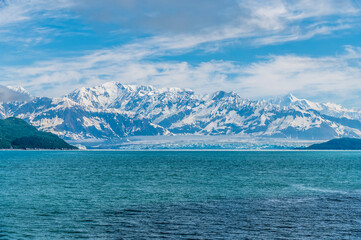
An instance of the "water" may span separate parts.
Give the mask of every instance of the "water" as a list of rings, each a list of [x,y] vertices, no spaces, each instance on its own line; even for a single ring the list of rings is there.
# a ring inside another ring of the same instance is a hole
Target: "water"
[[[0,239],[168,239],[361,239],[361,152],[168,152],[120,152],[0,151]]]

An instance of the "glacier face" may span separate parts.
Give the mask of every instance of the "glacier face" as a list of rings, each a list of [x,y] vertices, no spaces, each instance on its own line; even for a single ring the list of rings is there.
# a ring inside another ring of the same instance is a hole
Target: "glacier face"
[[[361,112],[351,109],[347,109],[337,104],[325,103],[316,103],[290,95],[267,101],[246,99],[233,92],[220,91],[206,95],[197,94],[190,89],[168,88],[159,89],[149,86],[123,85],[118,82],[109,82],[99,86],[78,89],[61,98],[36,97],[28,101],[4,102],[0,104],[0,118],[14,116],[24,119],[41,130],[52,132],[65,139],[73,140],[94,139],[117,139],[129,136],[180,135],[233,135],[249,137],[264,137],[298,139],[322,140],[337,137],[361,137]]]

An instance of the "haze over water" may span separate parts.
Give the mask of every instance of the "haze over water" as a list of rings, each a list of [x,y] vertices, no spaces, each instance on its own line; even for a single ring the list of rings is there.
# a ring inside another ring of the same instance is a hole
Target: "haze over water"
[[[344,151],[316,152],[134,152],[103,151],[99,152],[27,151],[0,151],[0,239],[140,239],[144,238],[197,239],[361,239],[361,152]]]

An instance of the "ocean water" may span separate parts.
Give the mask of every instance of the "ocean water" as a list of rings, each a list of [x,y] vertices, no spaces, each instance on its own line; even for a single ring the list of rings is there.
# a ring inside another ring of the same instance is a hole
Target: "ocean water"
[[[199,151],[139,152],[94,151],[0,151],[0,239],[361,239],[361,152],[344,151],[314,152],[291,151],[279,152],[203,152]]]

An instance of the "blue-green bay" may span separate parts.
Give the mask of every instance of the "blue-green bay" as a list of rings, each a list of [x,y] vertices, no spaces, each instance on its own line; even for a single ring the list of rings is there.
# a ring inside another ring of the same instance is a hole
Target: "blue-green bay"
[[[170,151],[166,152],[148,151],[133,152],[119,151],[0,151],[0,239],[146,239],[150,238],[193,239],[361,239],[361,152],[355,151],[275,151],[243,152],[221,151]]]

